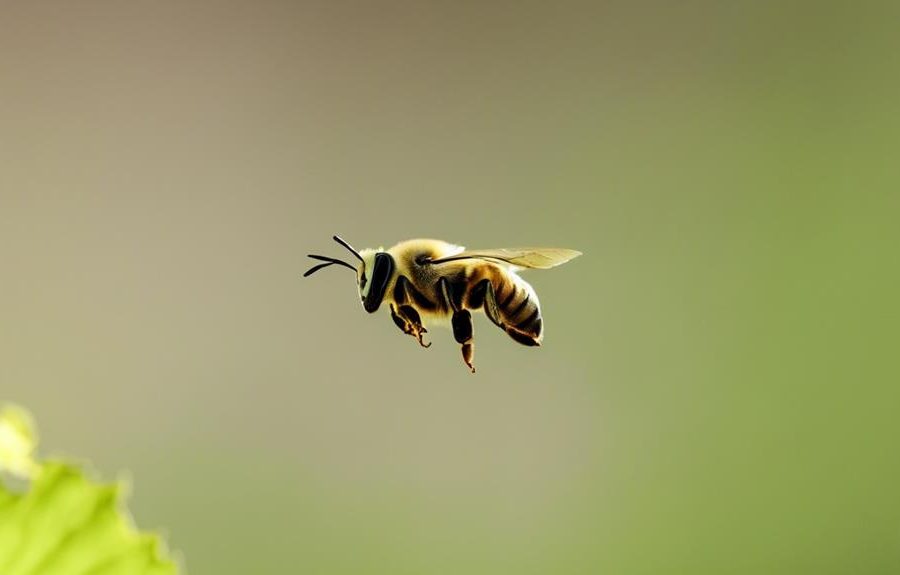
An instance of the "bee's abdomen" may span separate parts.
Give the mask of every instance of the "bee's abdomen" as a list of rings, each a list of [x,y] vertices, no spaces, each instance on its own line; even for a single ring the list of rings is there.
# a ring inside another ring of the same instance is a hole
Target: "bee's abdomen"
[[[514,340],[525,345],[539,345],[542,337],[543,325],[538,298],[532,287],[518,276],[498,269],[493,269],[483,277],[472,283],[472,288],[468,294],[467,307],[477,309],[483,306],[490,317],[492,313],[485,301],[488,295],[486,290],[490,284],[496,304],[496,317],[490,318],[506,331]]]

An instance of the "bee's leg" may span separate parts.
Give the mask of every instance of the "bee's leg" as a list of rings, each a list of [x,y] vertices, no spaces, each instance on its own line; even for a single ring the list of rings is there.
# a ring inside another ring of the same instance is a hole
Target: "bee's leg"
[[[408,304],[410,301],[409,291],[412,287],[404,276],[400,275],[397,280],[393,295],[394,300],[397,304],[398,308],[395,313],[392,305],[392,316],[395,322],[405,333],[413,336],[422,347],[430,347],[431,343],[424,343],[421,335],[429,331],[422,325],[421,318],[418,312],[415,308]]]
[[[422,337],[424,333],[427,333],[427,329],[422,324],[420,316],[418,312],[414,307],[407,305],[401,306],[399,311],[408,319],[412,327],[413,331],[412,335],[414,335],[421,346],[426,348],[431,346],[431,342],[424,343]]]
[[[458,343],[463,344],[461,349],[464,361],[473,373],[475,373],[475,369],[472,362],[474,350],[473,333],[473,327],[471,313],[467,310],[455,311],[452,317],[452,326],[454,337]]]
[[[414,337],[422,347],[430,347],[431,342],[427,343],[423,342],[423,336],[428,330],[422,325],[420,315],[412,306],[402,304],[396,312],[392,303],[391,308],[392,318],[397,326],[405,333]]]
[[[475,370],[472,362],[474,350],[473,335],[473,327],[471,313],[467,310],[462,308],[465,289],[453,290],[446,278],[440,278],[439,285],[444,300],[453,312],[451,320],[454,337],[458,343],[463,344],[461,349],[464,361],[474,374]]]
[[[412,334],[412,329],[408,320],[398,314],[394,305],[390,303],[390,310],[392,319],[399,329],[405,334]]]
[[[484,286],[485,284],[483,299],[480,303],[483,307],[485,313],[492,322],[505,331],[506,327],[501,317],[498,304],[497,304],[495,292],[492,285],[488,280],[484,280]]]

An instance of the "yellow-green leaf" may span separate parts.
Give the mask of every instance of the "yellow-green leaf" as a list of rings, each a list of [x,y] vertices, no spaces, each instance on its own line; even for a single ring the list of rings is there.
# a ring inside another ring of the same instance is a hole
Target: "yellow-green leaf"
[[[30,416],[20,408],[5,408],[0,413],[0,428],[4,442],[0,446],[0,472],[31,479],[23,492],[14,491],[0,479],[0,575],[174,575],[177,571],[176,565],[169,557],[158,536],[138,532],[122,502],[122,495],[127,490],[123,483],[101,483],[88,476],[80,466],[64,461],[50,461],[39,463],[32,459],[36,438]]]

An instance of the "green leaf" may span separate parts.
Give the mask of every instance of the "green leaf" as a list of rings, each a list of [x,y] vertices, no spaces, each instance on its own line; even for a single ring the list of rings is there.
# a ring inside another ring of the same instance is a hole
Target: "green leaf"
[[[31,457],[36,441],[30,417],[20,408],[6,408],[0,411],[0,439],[6,438],[5,443],[0,442],[0,473],[31,479],[24,492],[14,491],[7,482],[0,480],[0,572],[4,575],[139,575],[143,574],[166,575],[177,573],[177,567],[169,557],[158,536],[139,532],[135,527],[122,502],[127,487],[123,482],[101,483],[88,476],[80,466],[66,461],[36,462]]]

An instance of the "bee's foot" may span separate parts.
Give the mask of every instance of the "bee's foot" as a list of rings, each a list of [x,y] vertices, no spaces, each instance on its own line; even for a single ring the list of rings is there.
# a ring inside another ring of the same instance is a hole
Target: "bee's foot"
[[[474,349],[473,344],[470,340],[463,344],[461,349],[464,362],[474,375],[476,370],[473,363],[473,353]]]

